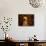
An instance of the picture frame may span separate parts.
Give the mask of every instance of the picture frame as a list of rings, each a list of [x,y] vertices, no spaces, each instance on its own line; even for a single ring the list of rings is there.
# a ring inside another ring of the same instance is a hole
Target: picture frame
[[[34,14],[18,14],[18,26],[34,26]]]

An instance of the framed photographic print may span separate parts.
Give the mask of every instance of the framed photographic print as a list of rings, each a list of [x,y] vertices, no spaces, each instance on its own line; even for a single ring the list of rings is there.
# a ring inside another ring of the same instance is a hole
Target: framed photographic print
[[[34,14],[18,14],[18,26],[34,26]]]

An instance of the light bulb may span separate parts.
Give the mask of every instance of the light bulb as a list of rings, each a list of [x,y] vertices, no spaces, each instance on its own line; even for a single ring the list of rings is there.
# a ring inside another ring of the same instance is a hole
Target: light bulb
[[[6,34],[7,39],[8,38],[8,34]]]

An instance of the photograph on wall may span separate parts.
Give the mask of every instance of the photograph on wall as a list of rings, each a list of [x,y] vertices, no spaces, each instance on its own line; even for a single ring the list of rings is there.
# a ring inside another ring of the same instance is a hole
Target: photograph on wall
[[[34,14],[18,14],[18,26],[34,26]]]

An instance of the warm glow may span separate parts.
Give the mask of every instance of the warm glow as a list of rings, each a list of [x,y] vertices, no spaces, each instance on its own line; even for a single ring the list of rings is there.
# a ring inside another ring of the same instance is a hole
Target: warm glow
[[[8,37],[8,34],[5,36]]]

